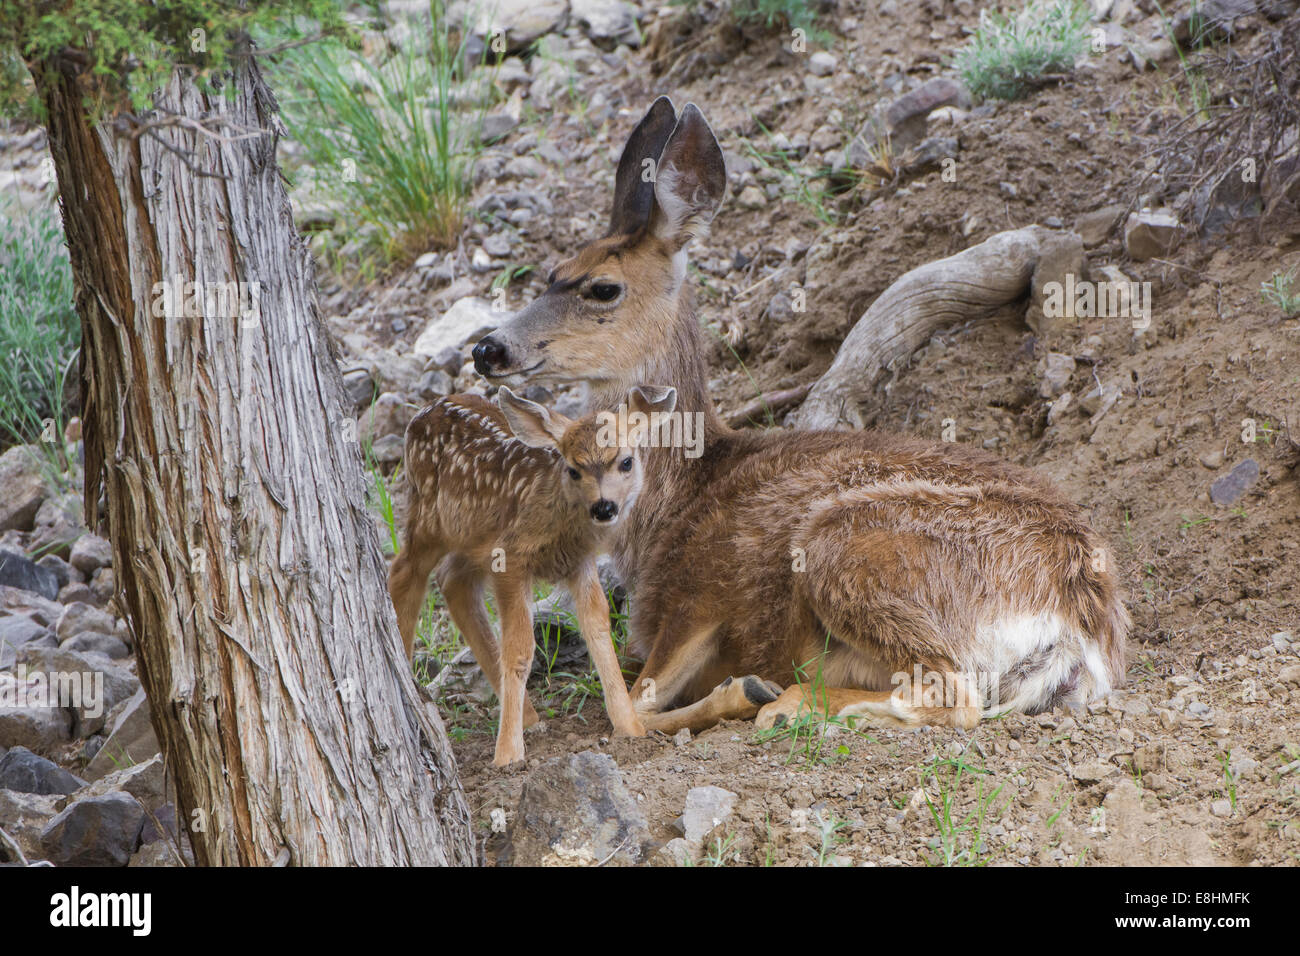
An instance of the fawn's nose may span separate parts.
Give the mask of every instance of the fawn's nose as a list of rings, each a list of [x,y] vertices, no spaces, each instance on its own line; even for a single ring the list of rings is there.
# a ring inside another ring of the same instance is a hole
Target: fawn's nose
[[[618,508],[614,502],[607,499],[600,499],[591,508],[592,517],[596,520],[602,522],[611,520],[617,514]]]
[[[476,371],[482,375],[490,374],[494,368],[500,368],[506,365],[507,356],[506,347],[499,341],[488,335],[477,344],[472,351],[472,355]]]

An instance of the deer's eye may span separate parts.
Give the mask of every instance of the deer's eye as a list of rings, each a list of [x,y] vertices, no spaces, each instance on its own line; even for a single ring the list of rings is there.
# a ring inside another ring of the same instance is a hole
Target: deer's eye
[[[607,302],[612,301],[618,297],[622,290],[620,285],[614,283],[598,282],[592,284],[589,289],[588,296],[598,301]]]
[[[629,456],[621,460],[619,467],[621,472],[631,472],[633,465],[633,457]]]
[[[570,467],[568,470],[569,475],[572,480],[577,481],[581,479],[581,475],[579,471],[575,468]]]

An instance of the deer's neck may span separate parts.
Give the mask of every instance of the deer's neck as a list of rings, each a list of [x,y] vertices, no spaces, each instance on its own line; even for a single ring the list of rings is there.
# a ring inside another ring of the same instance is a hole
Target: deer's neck
[[[708,392],[704,354],[704,336],[695,313],[693,293],[684,282],[662,349],[647,358],[629,382],[603,389],[592,387],[589,406],[594,409],[614,408],[626,400],[626,389],[632,385],[672,385],[678,394],[674,415],[683,416],[683,433],[695,436],[694,445],[643,448],[646,474],[645,487],[634,510],[612,544],[612,552],[626,586],[634,591],[639,571],[653,549],[656,534],[687,503],[694,500],[733,455],[741,434],[729,428],[718,416]]]

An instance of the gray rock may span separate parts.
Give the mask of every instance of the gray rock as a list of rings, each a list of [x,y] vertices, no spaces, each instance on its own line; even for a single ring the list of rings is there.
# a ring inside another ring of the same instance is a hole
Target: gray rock
[[[624,0],[571,0],[572,19],[592,41],[605,48],[618,43],[634,47],[639,45],[640,39],[636,24],[636,8]]]
[[[357,411],[367,408],[375,398],[375,384],[370,371],[365,368],[358,368],[347,371],[343,375],[344,390],[351,405],[351,411]]]
[[[73,715],[63,708],[43,706],[47,698],[42,697],[36,705],[8,706],[0,707],[0,747],[25,747],[38,752],[50,752],[72,738]],[[0,673],[0,695],[12,695],[15,700],[31,700],[30,694],[45,693],[30,682],[19,682],[13,674]]]
[[[0,789],[39,794],[69,794],[84,786],[85,782],[47,759],[22,746],[15,746],[8,750],[0,760]],[[0,826],[4,823],[0,817]]]
[[[96,780],[118,768],[132,764],[145,762],[161,751],[151,720],[148,703],[144,690],[140,689],[111,715],[107,725],[112,728],[102,747],[86,767],[85,775],[88,780]]]
[[[124,642],[114,635],[90,631],[84,631],[64,642],[60,646],[68,650],[84,653],[98,653],[114,660],[120,660],[130,656],[130,650]]]
[[[61,643],[78,634],[88,632],[113,633],[115,621],[112,615],[87,603],[77,602],[66,606],[56,626],[56,633]]]
[[[64,605],[83,604],[94,606],[99,600],[97,595],[87,584],[80,582],[71,582],[60,590],[58,597],[59,602]]]
[[[372,406],[360,415],[358,423],[358,434],[363,444],[387,435],[403,435],[407,426],[417,410],[400,395],[393,392],[382,393]]]
[[[6,611],[10,613],[21,613],[42,626],[53,629],[63,612],[63,608],[59,603],[46,599],[35,593],[0,585],[0,611]]]
[[[1026,313],[1026,321],[1040,338],[1050,335],[1054,327],[1064,321],[1061,315],[1047,315],[1045,309],[1048,284],[1054,284],[1061,290],[1072,288],[1071,276],[1074,282],[1087,278],[1087,270],[1083,242],[1077,234],[1070,232],[1054,232],[1044,235],[1040,243],[1040,254],[1031,279],[1031,304]],[[1073,313],[1072,302],[1063,310],[1067,316]]]
[[[967,109],[971,104],[970,94],[961,83],[952,78],[939,76],[931,79],[893,101],[885,111],[884,118],[895,151],[908,147],[924,138],[926,131],[926,119],[932,110],[946,106],[956,106]]]
[[[61,794],[37,794],[5,789],[0,789],[0,825],[17,843],[29,861],[42,858],[41,835],[47,824],[58,812],[58,803],[65,797]]]
[[[1144,211],[1130,214],[1126,223],[1124,239],[1125,249],[1134,260],[1141,261],[1157,257],[1165,257],[1172,253],[1181,240],[1184,230],[1176,216],[1166,211]]]
[[[463,23],[468,15],[472,34],[489,42],[494,35],[500,35],[508,53],[519,53],[544,35],[564,29],[569,17],[569,0],[499,0],[495,3],[483,5],[458,2],[449,7],[447,15],[452,23]]]
[[[53,554],[47,554],[36,562],[38,566],[45,569],[54,574],[60,589],[72,582],[80,579],[80,573],[75,571],[68,562]]]
[[[446,348],[453,348],[459,351],[463,345],[471,341],[476,341],[498,326],[509,317],[509,313],[494,311],[490,303],[483,299],[471,296],[457,300],[443,315],[432,320],[418,338],[412,352],[421,359],[434,359]]]
[[[90,583],[89,588],[97,602],[102,605],[107,603],[113,596],[116,590],[114,569],[110,567],[102,567],[96,571]]]
[[[85,534],[73,544],[68,562],[88,577],[99,569],[112,566],[112,551],[110,543],[103,538],[93,534]]]
[[[701,845],[710,834],[730,817],[738,798],[737,794],[712,785],[692,788],[687,794],[682,822],[685,839],[692,844]]]
[[[6,548],[0,548],[0,584],[39,594],[46,599],[53,600],[57,597],[59,588],[57,576],[52,572],[38,565],[23,554]]]
[[[49,494],[44,460],[39,450],[33,446],[19,445],[9,449],[0,456],[0,488],[5,489],[0,499],[0,532],[14,529],[24,531],[32,530],[36,513]]]
[[[133,797],[149,812],[156,811],[167,803],[165,769],[161,753],[141,763],[132,764],[113,771],[89,784],[82,783],[80,791],[75,795],[78,800],[117,791],[126,793]]]
[[[1226,475],[1215,480],[1210,487],[1210,498],[1216,504],[1226,506],[1234,504],[1259,480],[1260,468],[1256,460],[1248,458],[1240,462]]]
[[[59,866],[126,866],[137,846],[145,820],[144,810],[134,798],[124,793],[115,792],[74,802],[52,819],[43,831],[41,840],[45,858]]]
[[[76,693],[76,699],[63,701],[75,718],[73,730],[78,737],[85,737],[101,731],[105,726],[113,709],[141,689],[139,679],[126,668],[114,664],[110,658],[98,652],[77,651],[64,645],[53,649],[36,647],[29,643],[18,652],[19,661],[27,665],[29,674],[35,671],[56,675],[51,681],[51,687],[57,681],[67,684],[69,693]]]
[[[482,142],[491,143],[502,138],[507,135],[519,125],[519,119],[506,111],[499,111],[484,115],[479,131],[479,136]]]
[[[631,865],[640,861],[651,836],[644,816],[627,790],[614,760],[607,755],[588,751],[546,761],[529,775],[525,782],[500,860],[501,864],[517,866],[559,865]]]
[[[373,440],[370,447],[370,452],[374,460],[381,465],[395,465],[402,460],[404,452],[404,441],[403,436],[395,434],[389,434]]]
[[[693,866],[699,853],[699,847],[693,845],[682,837],[676,837],[655,851],[651,859],[652,865],[669,867]]]
[[[82,501],[76,494],[69,493],[52,495],[43,501],[36,513],[33,525],[33,533],[28,543],[28,550],[33,553],[50,553],[65,559],[69,556],[71,547],[86,531],[82,523]]]
[[[461,348],[448,346],[439,350],[426,360],[426,370],[441,370],[453,377],[458,374],[465,363],[466,359],[465,355]]]
[[[1039,395],[1044,398],[1053,398],[1065,391],[1076,368],[1076,363],[1073,357],[1065,353],[1050,352],[1040,364]]]
[[[808,59],[808,69],[814,76],[829,76],[835,72],[837,61],[834,55],[826,51],[816,51]]]
[[[1081,239],[1085,247],[1092,248],[1106,241],[1125,212],[1127,207],[1121,204],[1112,204],[1093,211],[1079,215],[1076,219],[1074,229]]]
[[[156,868],[161,867],[182,867],[195,865],[193,855],[186,843],[182,844],[179,853],[176,846],[170,839],[160,839],[145,844],[132,856],[128,866]]]
[[[0,618],[0,647],[8,647],[13,649],[43,637],[51,633],[49,629],[39,624],[26,615],[20,613]]]
[[[455,387],[452,376],[442,369],[434,368],[424,373],[419,382],[417,388],[419,394],[422,399],[432,402],[440,398],[454,393]]]

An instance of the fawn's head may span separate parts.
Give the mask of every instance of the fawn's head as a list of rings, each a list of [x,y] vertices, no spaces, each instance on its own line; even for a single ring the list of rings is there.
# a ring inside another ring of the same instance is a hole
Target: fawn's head
[[[642,373],[656,366],[654,359],[674,347],[672,329],[677,317],[678,297],[686,278],[686,246],[692,238],[705,234],[727,188],[723,155],[709,125],[697,107],[689,103],[678,118],[668,97],[659,97],[630,136],[618,166],[609,232],[554,268],[546,292],[478,343],[472,352],[477,371],[489,379],[506,382],[569,382],[581,380],[622,389],[643,381]]]
[[[608,427],[593,413],[575,421],[517,395],[505,386],[498,391],[498,403],[513,434],[530,447],[556,448],[564,462],[563,490],[568,499],[586,510],[597,525],[612,526],[631,509],[642,488],[644,477],[639,447],[646,437],[646,428],[642,426],[621,430]],[[670,414],[676,403],[676,390],[670,387],[643,386],[630,389],[627,398],[628,411],[642,413],[648,421],[653,413]]]

